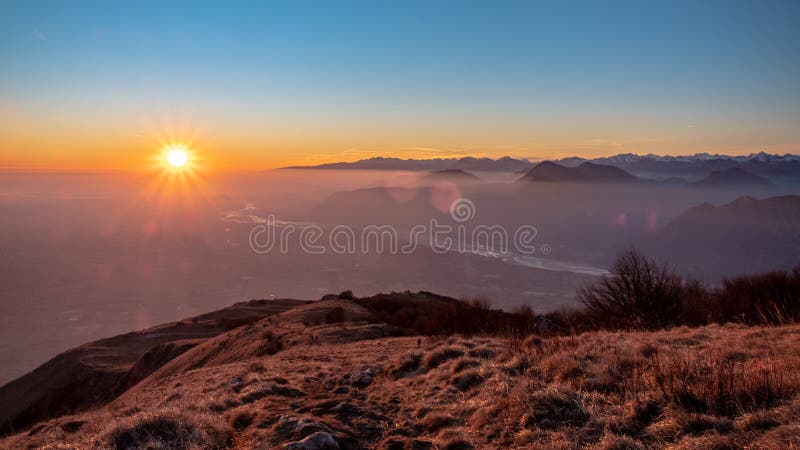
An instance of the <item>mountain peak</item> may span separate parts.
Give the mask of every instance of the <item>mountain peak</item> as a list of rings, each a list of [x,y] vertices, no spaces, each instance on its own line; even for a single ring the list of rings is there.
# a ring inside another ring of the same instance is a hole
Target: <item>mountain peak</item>
[[[445,170],[434,171],[429,173],[421,178],[422,181],[447,181],[462,182],[477,181],[480,179],[473,174],[460,169],[443,169]]]
[[[716,187],[739,186],[772,186],[771,182],[765,178],[749,172],[739,167],[732,167],[727,169],[712,171],[707,177],[700,181],[692,184],[692,186],[699,187]]]
[[[590,182],[614,183],[621,182],[632,182],[637,180],[637,178],[624,170],[612,166],[599,164],[587,161],[580,164],[576,167],[567,167],[551,161],[543,161],[538,164],[529,171],[522,179],[533,181],[566,182],[577,182],[581,183]]]

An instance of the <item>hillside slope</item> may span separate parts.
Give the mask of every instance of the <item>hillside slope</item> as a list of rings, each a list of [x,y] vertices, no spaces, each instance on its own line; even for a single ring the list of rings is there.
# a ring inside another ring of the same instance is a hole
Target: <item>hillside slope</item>
[[[638,247],[646,253],[667,261],[696,278],[714,279],[776,270],[789,269],[797,265],[800,252],[800,196],[778,196],[764,199],[744,197],[720,206],[705,204],[689,209],[656,233],[639,243]]]
[[[38,421],[70,412],[79,411],[108,402],[131,386],[143,379],[165,362],[195,346],[222,333],[262,318],[282,312],[307,302],[295,300],[256,300],[236,304],[218,311],[205,314],[181,321],[164,324],[145,330],[133,332],[86,344],[61,354],[29,373],[0,387],[0,434],[16,429],[22,429]]]
[[[369,448],[392,449],[545,448],[786,448],[800,444],[800,402],[797,397],[800,381],[794,369],[800,361],[800,325],[757,329],[734,325],[644,333],[590,333],[575,337],[519,340],[475,337],[426,338],[408,337],[377,337],[358,334],[359,321],[307,325],[307,334],[325,329],[339,336],[354,335],[357,341],[345,343],[338,340],[301,342],[270,355],[245,356],[154,375],[111,404],[95,411],[58,418],[1,441],[0,448],[45,447],[55,445],[85,448],[159,448],[170,442],[173,448]],[[364,313],[356,303],[341,302],[301,307],[294,318],[329,315],[331,308],[346,307],[345,315]],[[220,355],[238,350],[229,346]],[[693,373],[691,380],[680,375]]]
[[[391,336],[409,335],[416,322],[399,322],[403,327],[380,323],[373,311],[380,313],[383,309],[370,306],[375,302],[417,305],[409,313],[412,318],[429,311],[435,312],[438,305],[460,308],[467,306],[453,299],[425,292],[407,293],[379,295],[354,301],[340,300],[334,296],[323,301],[313,302],[298,300],[257,300],[239,303],[227,308],[187,319],[86,344],[61,354],[29,373],[0,388],[0,435],[25,429],[39,421],[103,405],[126,393],[131,387],[155,383],[167,376],[199,368],[225,364],[250,358],[270,355],[292,346],[311,343],[340,343]],[[344,331],[337,323],[349,323]]]

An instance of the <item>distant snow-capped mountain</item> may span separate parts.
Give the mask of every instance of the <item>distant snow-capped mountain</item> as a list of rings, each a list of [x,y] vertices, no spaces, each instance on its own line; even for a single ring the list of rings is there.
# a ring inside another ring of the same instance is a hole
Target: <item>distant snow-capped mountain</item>
[[[686,174],[706,174],[716,171],[722,171],[737,168],[759,175],[768,176],[800,175],[800,156],[789,154],[770,154],[763,152],[736,156],[705,153],[678,156],[649,154],[641,155],[630,153],[591,159],[576,157],[565,158],[556,162],[565,166],[574,167],[588,161],[593,163],[614,166],[636,174],[661,174],[665,175]]]
[[[629,153],[592,159],[590,161],[598,163],[635,163],[640,161],[647,160],[666,162],[692,162],[722,160],[728,160],[740,162],[754,161],[763,162],[800,162],[800,155],[784,154],[785,155],[771,154],[763,152],[733,156],[721,154],[699,153],[692,155],[681,155],[677,156],[667,155],[658,155],[652,154],[640,155]],[[576,158],[565,158],[568,160],[572,160]]]
[[[649,154],[641,155],[629,153],[591,159],[575,156],[552,161],[564,167],[575,168],[586,162],[602,165],[616,167],[643,177],[657,176],[661,177],[688,176],[697,180],[715,171],[724,171],[735,167],[760,176],[793,176],[800,175],[800,156],[791,154],[778,155],[761,152],[754,154],[735,156],[705,153],[678,156]],[[536,164],[526,159],[519,159],[506,156],[497,159],[468,157],[459,158],[407,159],[378,157],[360,160],[355,162],[341,162],[312,166],[295,166],[288,169],[366,170],[392,170],[433,171],[450,170],[512,172],[525,173]]]

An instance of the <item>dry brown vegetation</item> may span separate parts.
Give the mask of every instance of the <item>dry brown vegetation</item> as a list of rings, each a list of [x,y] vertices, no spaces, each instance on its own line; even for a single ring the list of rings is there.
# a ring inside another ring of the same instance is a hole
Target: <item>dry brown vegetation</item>
[[[492,308],[490,300],[483,298],[466,299],[461,301],[427,292],[414,293],[408,292],[381,294],[366,298],[353,300],[368,309],[377,321],[412,330],[418,334],[432,336],[459,334],[467,336],[478,334],[529,334],[535,330],[536,317],[532,309],[523,307],[510,312]]]
[[[160,367],[200,343],[244,325],[287,310],[308,302],[293,300],[253,300],[177,322],[162,324],[152,328],[133,332],[86,344],[61,354],[24,376],[0,387],[0,435],[26,428],[42,420],[103,405],[149,376]]]
[[[416,337],[393,337],[346,343],[299,344],[275,353],[171,374],[157,383],[143,384],[110,405],[92,412],[55,419],[1,442],[6,448],[142,448],[370,448],[393,449],[430,448],[786,448],[799,445],[800,397],[800,326],[752,327],[740,323],[650,332],[599,332],[547,338],[530,337],[514,349],[504,337],[426,337],[418,350]],[[343,323],[319,327],[351,326]]]
[[[579,290],[578,299],[584,308],[559,311],[546,315],[555,325],[550,332],[561,334],[573,334],[584,331],[605,330],[654,330],[678,326],[699,326],[714,323],[740,323],[754,325],[776,325],[800,322],[800,266],[791,271],[776,271],[760,275],[738,277],[724,280],[720,287],[709,288],[694,280],[685,280],[666,265],[661,265],[634,250],[630,250],[620,255],[612,267],[609,275]]]

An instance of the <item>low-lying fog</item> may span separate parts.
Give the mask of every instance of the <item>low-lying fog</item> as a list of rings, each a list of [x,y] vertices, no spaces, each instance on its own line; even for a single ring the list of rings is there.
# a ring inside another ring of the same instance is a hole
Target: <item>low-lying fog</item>
[[[186,317],[248,299],[277,297],[312,298],[349,289],[358,295],[395,290],[427,290],[456,297],[488,296],[496,306],[532,305],[538,312],[573,304],[575,289],[602,274],[618,251],[634,244],[658,255],[664,246],[675,248],[660,237],[671,222],[689,208],[708,202],[719,206],[746,194],[759,199],[789,193],[779,188],[749,193],[747,189],[703,190],[667,185],[575,185],[517,182],[519,173],[478,173],[479,181],[423,180],[424,172],[278,170],[258,173],[221,174],[174,179],[132,174],[0,174],[0,369],[0,384],[20,375],[63,350],[91,340]],[[260,234],[258,253],[251,248],[251,232],[255,226],[271,226],[273,216],[275,236],[294,231],[267,251],[266,233]],[[728,258],[726,271],[755,271],[783,264],[766,258],[750,268],[745,259]],[[692,266],[699,277],[715,283],[722,275],[701,261]],[[369,234],[370,226],[391,226],[397,241],[386,234]],[[677,265],[695,264],[693,249],[687,248]],[[522,249],[513,241],[519,230],[529,230]],[[431,236],[432,220],[451,231]],[[474,238],[478,227],[484,227],[483,240]]]

